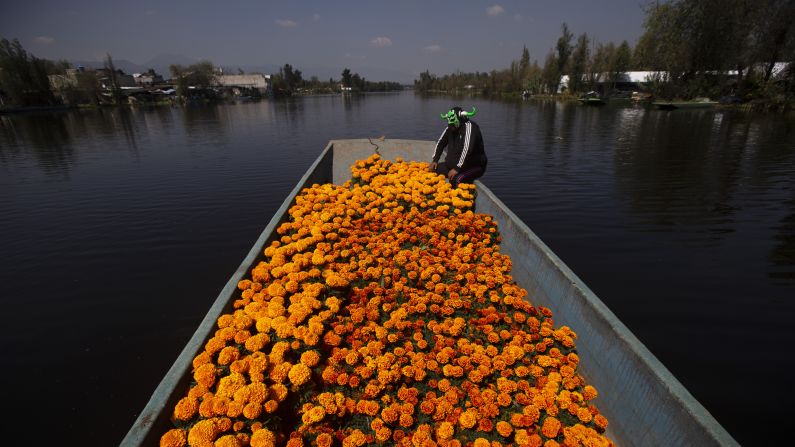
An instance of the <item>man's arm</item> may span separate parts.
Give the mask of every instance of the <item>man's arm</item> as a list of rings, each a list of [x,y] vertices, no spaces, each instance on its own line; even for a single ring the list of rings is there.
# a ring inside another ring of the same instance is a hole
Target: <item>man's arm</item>
[[[438,163],[439,160],[444,149],[448,144],[448,138],[449,130],[446,126],[443,132],[437,141],[432,161],[434,163]]]
[[[469,121],[465,122],[464,137],[464,143],[461,155],[456,165],[457,171],[460,171],[466,160],[467,156],[470,152],[470,148],[472,144],[473,132],[473,124]],[[474,131],[477,132],[477,128]]]

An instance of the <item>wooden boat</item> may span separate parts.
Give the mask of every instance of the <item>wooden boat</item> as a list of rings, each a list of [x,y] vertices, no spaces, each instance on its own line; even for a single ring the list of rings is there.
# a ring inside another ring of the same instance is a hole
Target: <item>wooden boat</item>
[[[511,256],[513,264],[512,276],[517,283],[528,291],[528,297],[534,304],[551,308],[557,324],[570,326],[578,335],[577,349],[581,359],[579,371],[601,393],[595,403],[610,421],[606,434],[620,446],[738,446],[737,442],[549,247],[545,244],[481,182],[477,181],[476,211],[493,216],[497,220],[502,238],[501,251]],[[331,140],[276,212],[236,271],[221,292],[194,334],[159,385],[122,442],[123,447],[158,446],[160,436],[171,427],[170,419],[174,406],[187,390],[192,379],[192,361],[215,331],[217,318],[231,310],[238,284],[262,258],[263,248],[277,238],[276,227],[289,218],[288,211],[302,189],[316,183],[341,183],[350,178],[350,165],[371,155],[376,144],[382,157],[393,160],[399,156],[407,160],[427,160],[434,147],[434,141],[357,139],[359,140]]]
[[[586,105],[605,105],[606,101],[601,98],[597,97],[588,97],[586,98],[579,98],[578,101],[583,104]]]
[[[597,106],[606,104],[605,99],[600,96],[596,91],[590,91],[581,96],[578,100],[581,104],[588,105],[597,105]]]
[[[718,102],[705,99],[689,101],[663,101],[653,102],[652,104],[658,108],[664,110],[686,109],[703,108],[710,108],[715,106]]]

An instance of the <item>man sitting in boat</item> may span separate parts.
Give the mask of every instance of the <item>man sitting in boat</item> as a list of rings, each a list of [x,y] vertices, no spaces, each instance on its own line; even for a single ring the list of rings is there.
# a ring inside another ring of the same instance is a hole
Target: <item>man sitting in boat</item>
[[[430,165],[430,170],[446,176],[455,188],[461,183],[471,183],[485,173],[487,164],[487,159],[484,148],[483,138],[478,125],[468,118],[476,114],[477,110],[474,106],[471,112],[464,111],[459,107],[454,107],[447,112],[441,114],[441,118],[447,120],[447,126],[438,140],[435,149],[433,159]],[[444,162],[439,163],[442,153],[446,147],[447,152]]]

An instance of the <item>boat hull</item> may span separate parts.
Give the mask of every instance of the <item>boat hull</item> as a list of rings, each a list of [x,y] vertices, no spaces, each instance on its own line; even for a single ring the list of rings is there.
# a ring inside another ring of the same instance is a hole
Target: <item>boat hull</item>
[[[619,446],[738,446],[736,442],[678,381],[580,279],[512,212],[483,184],[477,180],[476,212],[494,215],[502,237],[501,250],[512,257],[514,280],[528,291],[528,300],[537,305],[549,307],[553,311],[556,324],[569,326],[578,334],[577,349],[581,359],[579,370],[589,383],[595,386],[600,394],[595,403],[610,422],[607,433]],[[127,447],[158,445],[160,436],[171,427],[170,418],[174,406],[187,390],[191,380],[192,361],[214,332],[218,317],[232,310],[238,284],[263,257],[262,252],[265,246],[277,238],[276,227],[289,218],[288,210],[302,189],[316,183],[341,183],[350,178],[350,167],[355,161],[369,156],[376,150],[386,159],[430,160],[435,142],[410,140],[361,140],[332,140],[278,209],[250,251],[221,292],[194,334],[160,384],[120,445]]]
[[[711,108],[715,106],[718,102],[708,101],[704,101],[702,102],[657,102],[651,103],[656,107],[663,110],[687,109],[706,108]]]

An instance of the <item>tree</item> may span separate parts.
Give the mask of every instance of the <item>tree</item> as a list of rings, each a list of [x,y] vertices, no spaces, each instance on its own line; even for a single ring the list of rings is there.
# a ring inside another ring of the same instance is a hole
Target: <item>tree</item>
[[[615,83],[620,81],[622,74],[629,71],[631,65],[632,51],[627,41],[625,39],[618,47],[613,50],[612,41],[607,51],[612,54],[607,55],[607,65],[608,79],[612,84],[611,88],[615,88]]]
[[[519,69],[521,78],[524,79],[527,75],[528,70],[530,65],[530,59],[529,52],[525,44],[523,48],[521,57],[519,63]]]
[[[795,47],[795,2],[788,0],[764,0],[757,5],[756,12],[754,16],[751,37],[751,56],[754,62],[764,64],[763,75],[763,83],[769,83],[775,63],[784,60],[791,62],[790,58],[783,58],[788,49]]]
[[[216,74],[214,66],[211,62],[206,60],[187,66],[183,66],[178,64],[174,64],[169,67],[172,77],[176,82],[178,95],[184,98],[189,96],[190,86],[206,95],[211,95],[210,90],[215,83],[216,79]]]
[[[570,56],[572,52],[572,47],[571,43],[573,35],[569,30],[567,24],[564,22],[561,27],[562,31],[562,35],[557,41],[556,45],[557,55],[557,69],[559,74],[563,74],[566,68]]]
[[[589,39],[586,33],[582,33],[578,38],[572,54],[568,72],[569,74],[569,90],[575,92],[581,92],[586,84],[584,78],[586,72],[589,56]]]
[[[27,53],[16,38],[11,42],[4,38],[0,42],[0,90],[9,100],[10,104],[21,106],[53,105],[57,103],[51,89],[48,77],[48,61],[36,57]]]
[[[350,69],[346,68],[345,68],[341,74],[341,83],[346,87],[351,87],[352,85],[352,75]]]
[[[122,96],[117,74],[111,55],[108,52],[104,62],[104,66],[108,74],[108,78],[109,88],[113,104],[120,104]]]
[[[546,58],[541,77],[543,81],[544,89],[547,92],[553,94],[557,93],[557,90],[560,83],[561,75],[559,69],[559,64],[554,52],[550,51]]]

